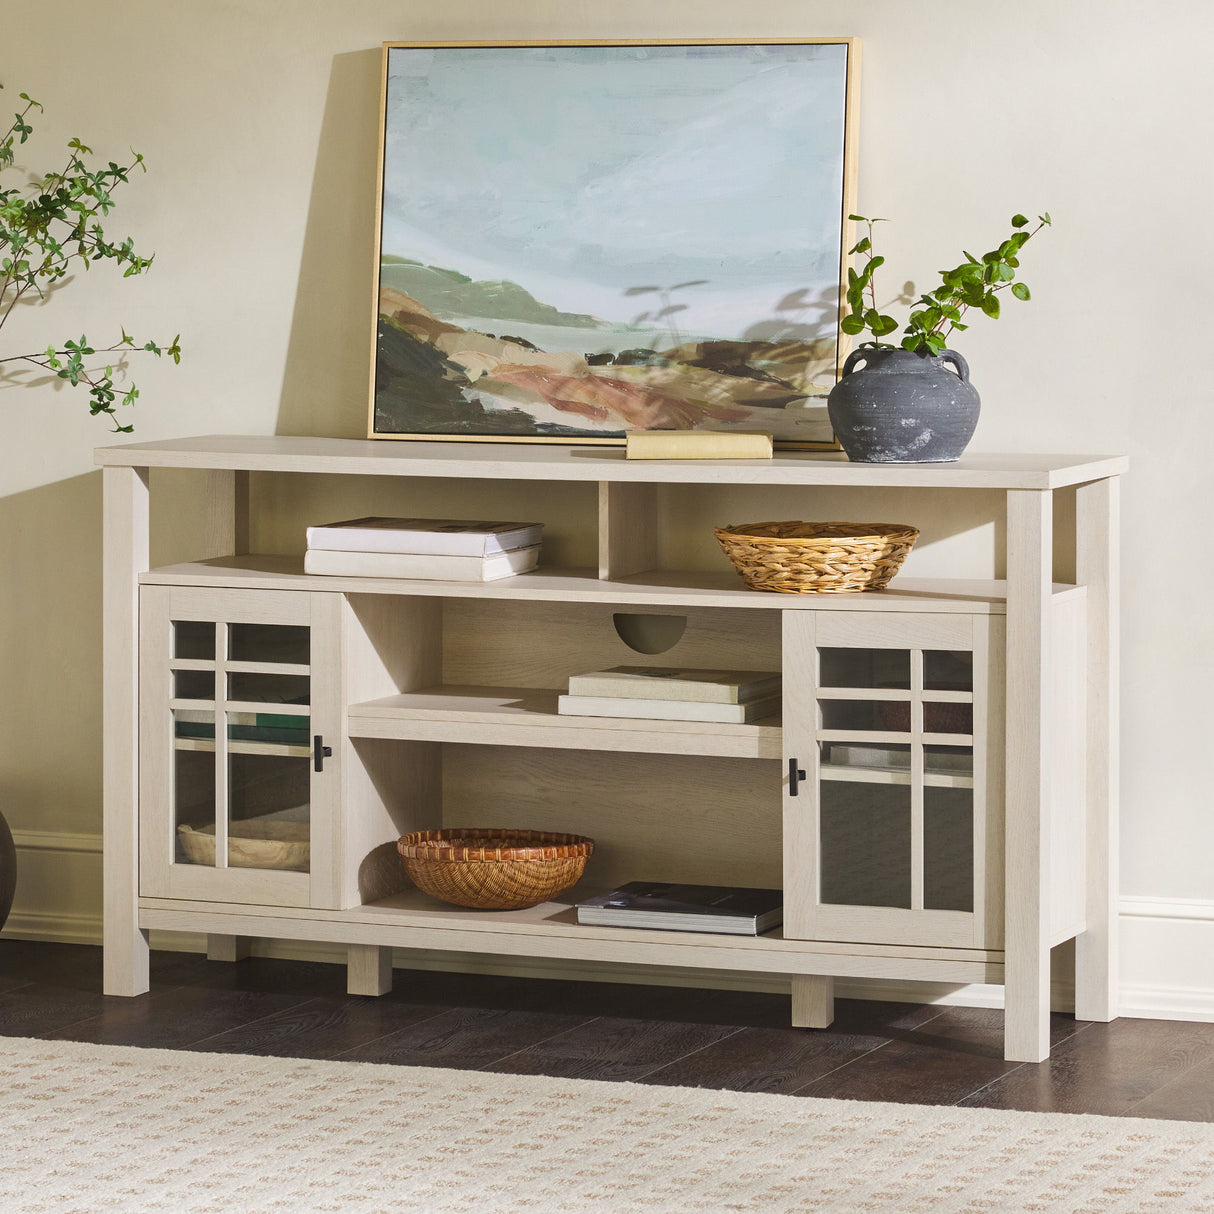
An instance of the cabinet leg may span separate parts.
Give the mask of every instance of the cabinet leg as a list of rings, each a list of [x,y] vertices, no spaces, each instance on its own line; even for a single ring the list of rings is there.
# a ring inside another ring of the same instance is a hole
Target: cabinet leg
[[[1095,928],[1080,934],[1075,941],[1075,1016],[1079,1021],[1109,1022],[1119,1016],[1116,982],[1116,948],[1115,927],[1111,932],[1103,921]]]
[[[1007,492],[1006,722],[1005,833],[1005,1059],[1038,1063],[1049,1055],[1050,927],[1049,891],[1051,884],[1048,812],[1052,791],[1053,703],[1048,674],[1053,668],[1052,607],[1053,503],[1051,493],[1037,490],[1014,490]]]
[[[791,1022],[794,1027],[815,1028],[827,1028],[834,1020],[834,991],[833,978],[818,976],[793,976],[791,991],[792,998]]]
[[[372,945],[349,945],[347,949],[348,993],[352,995],[377,996],[390,992],[392,988],[392,948]]]
[[[1042,1062],[1050,1056],[1049,1030],[1050,1024],[1050,957],[1048,948],[1035,956],[1029,949],[1009,950],[1005,955],[1005,1060],[1020,1062]]]
[[[233,963],[245,959],[251,955],[251,938],[243,936],[207,934],[207,960]]]
[[[104,993],[130,997],[149,991],[149,952],[147,932],[139,927],[139,844],[138,575],[149,568],[148,468],[105,467],[102,474],[105,570],[103,587],[104,681],[103,713],[104,737],[103,815],[104,819]]]
[[[1087,929],[1075,939],[1075,1012],[1078,1019],[1107,1022],[1118,1017],[1118,931],[1119,707],[1118,703],[1120,618],[1118,605],[1120,509],[1118,477],[1083,485],[1077,491],[1077,580],[1087,588],[1088,622],[1088,741],[1086,915]]]
[[[125,930],[120,926],[112,925],[107,914],[105,925],[103,968],[103,990],[106,995],[131,997],[146,993],[150,990],[148,932],[140,929]]]

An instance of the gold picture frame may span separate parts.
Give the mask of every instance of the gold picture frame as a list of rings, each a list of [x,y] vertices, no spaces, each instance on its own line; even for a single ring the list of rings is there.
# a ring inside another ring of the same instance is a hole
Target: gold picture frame
[[[751,40],[394,42],[384,43],[368,436],[373,438],[623,445],[627,429],[768,429],[782,448],[837,450],[823,400],[847,356],[840,326],[854,206],[859,43],[851,38]]]

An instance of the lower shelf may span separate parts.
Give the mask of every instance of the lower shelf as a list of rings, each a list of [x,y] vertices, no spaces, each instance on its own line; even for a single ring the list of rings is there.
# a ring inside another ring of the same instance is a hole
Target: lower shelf
[[[560,715],[558,711],[559,692],[554,690],[471,686],[440,686],[352,705],[348,711],[348,728],[351,737],[656,753],[778,759],[782,756],[782,732],[779,716],[748,724],[736,724]]]
[[[372,904],[346,910],[270,907],[145,898],[140,900],[139,924],[149,929],[501,955],[789,974],[810,974],[954,982],[1003,983],[1003,953],[995,951],[789,940],[777,930],[755,937],[577,925],[572,904],[597,890],[571,890],[558,901],[519,911],[479,911],[447,906],[413,889]]]

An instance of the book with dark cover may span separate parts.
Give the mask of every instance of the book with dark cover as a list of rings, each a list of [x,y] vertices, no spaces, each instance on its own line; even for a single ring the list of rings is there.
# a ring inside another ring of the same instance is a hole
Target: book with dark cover
[[[646,882],[630,882],[608,893],[591,898],[577,904],[578,923],[583,924],[749,935],[760,934],[782,923],[783,890]]]

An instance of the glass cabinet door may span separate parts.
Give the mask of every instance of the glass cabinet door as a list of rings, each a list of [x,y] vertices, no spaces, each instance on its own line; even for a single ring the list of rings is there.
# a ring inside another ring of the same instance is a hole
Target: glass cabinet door
[[[1002,840],[992,836],[999,798],[990,773],[988,742],[1002,715],[988,694],[991,633],[987,616],[853,615],[839,621],[833,613],[785,612],[785,742],[790,770],[786,801],[786,889],[793,888],[785,912],[785,934],[806,938],[863,942],[992,947],[999,915],[987,915],[1002,870],[996,854]],[[789,697],[790,677],[802,690]]]
[[[336,783],[336,761],[331,753],[336,735],[335,701],[323,663],[318,661],[313,605],[329,597],[297,592],[240,592],[234,595],[177,588],[145,587],[143,594],[141,809],[142,887],[144,894],[298,905],[315,905],[312,881],[318,834],[316,809]]]

